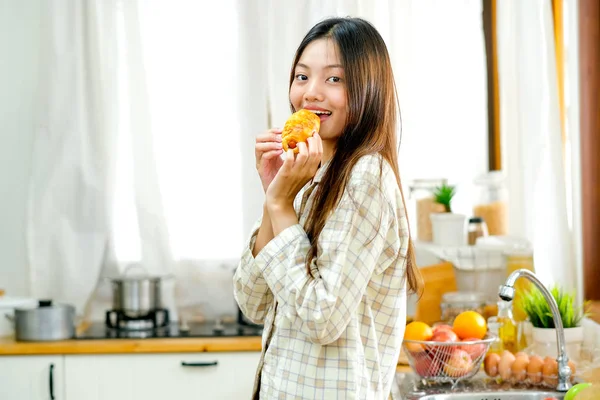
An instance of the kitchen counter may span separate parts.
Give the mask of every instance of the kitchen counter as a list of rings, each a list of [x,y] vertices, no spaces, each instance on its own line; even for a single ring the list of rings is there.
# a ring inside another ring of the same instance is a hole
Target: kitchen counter
[[[72,354],[112,354],[135,353],[174,353],[197,352],[224,352],[261,351],[261,337],[222,337],[200,338],[163,338],[141,339],[126,339],[70,340],[47,342],[16,342],[13,337],[0,337],[0,355],[46,355],[53,354],[57,355]]]

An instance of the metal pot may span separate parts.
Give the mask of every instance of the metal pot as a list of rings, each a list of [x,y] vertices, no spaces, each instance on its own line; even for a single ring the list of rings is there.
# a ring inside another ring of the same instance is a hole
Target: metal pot
[[[37,308],[16,308],[14,312],[14,318],[8,318],[14,320],[16,341],[49,341],[69,339],[75,337],[75,317],[76,313],[75,309],[72,305],[62,304],[53,305],[51,300],[40,300]]]
[[[138,265],[133,265],[125,269],[123,276],[116,278],[108,278],[111,282],[113,296],[112,303],[114,311],[119,311],[128,317],[133,318],[139,318],[149,315],[152,311],[157,310],[162,308],[161,290],[161,282],[164,278],[156,276],[150,276],[146,272],[142,275],[127,275],[135,267],[142,268]]]
[[[14,336],[14,310],[18,308],[34,308],[38,306],[38,301],[32,298],[0,296],[0,337],[9,336]]]

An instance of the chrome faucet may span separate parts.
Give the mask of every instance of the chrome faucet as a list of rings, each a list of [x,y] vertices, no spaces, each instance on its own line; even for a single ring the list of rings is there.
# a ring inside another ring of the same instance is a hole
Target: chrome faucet
[[[514,285],[516,280],[521,277],[527,278],[540,290],[550,307],[557,337],[557,346],[558,380],[557,391],[564,392],[568,391],[571,386],[570,379],[571,371],[568,365],[568,357],[566,353],[564,334],[564,330],[561,318],[556,301],[548,290],[537,277],[534,273],[525,269],[520,269],[511,273],[504,284],[499,287],[499,297],[505,301],[512,301],[515,293]]]

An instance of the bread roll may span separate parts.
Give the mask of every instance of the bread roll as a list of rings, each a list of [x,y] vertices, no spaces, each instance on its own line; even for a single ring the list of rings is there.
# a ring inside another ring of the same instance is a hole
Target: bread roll
[[[318,133],[320,128],[320,118],[314,113],[305,109],[301,109],[290,116],[290,117],[286,122],[282,131],[282,144],[283,148],[286,152],[291,148],[296,154],[298,151],[297,143],[304,142],[315,133]]]

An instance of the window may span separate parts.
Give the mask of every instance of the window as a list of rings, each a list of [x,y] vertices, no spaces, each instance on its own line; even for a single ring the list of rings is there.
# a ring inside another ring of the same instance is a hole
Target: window
[[[238,256],[242,239],[245,234],[241,230],[241,169],[238,144],[239,130],[235,108],[237,53],[237,35],[236,24],[230,22],[235,13],[235,0],[224,0],[210,3],[210,13],[204,2],[164,1],[139,2],[139,15],[141,48],[137,48],[127,37],[123,23],[120,29],[120,120],[116,187],[113,222],[117,258],[123,262],[140,260],[139,224],[135,210],[134,169],[145,164],[135,157],[144,157],[144,153],[133,149],[130,117],[135,111],[136,98],[131,98],[131,78],[131,65],[127,63],[129,52],[137,51],[141,54],[145,71],[148,106],[148,133],[153,153],[162,203],[169,233],[171,250],[175,259],[220,259]],[[151,171],[140,171],[143,176]]]

